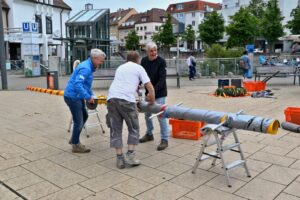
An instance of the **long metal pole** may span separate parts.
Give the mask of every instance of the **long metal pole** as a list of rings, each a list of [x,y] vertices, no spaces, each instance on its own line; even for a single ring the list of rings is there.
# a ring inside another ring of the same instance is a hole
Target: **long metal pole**
[[[0,7],[1,5],[0,12],[0,60],[1,74],[1,78],[2,88],[3,90],[7,90],[8,88],[7,79],[7,75],[5,61],[5,54],[4,37],[4,29],[3,25],[2,8],[2,4],[0,1]]]

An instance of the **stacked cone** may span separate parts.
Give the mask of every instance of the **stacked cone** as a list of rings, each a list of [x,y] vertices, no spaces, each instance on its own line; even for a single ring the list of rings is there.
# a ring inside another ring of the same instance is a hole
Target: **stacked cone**
[[[46,93],[52,95],[64,96],[64,91],[62,90],[56,90],[43,88],[30,86],[27,86],[26,89],[31,91],[36,92]],[[98,97],[97,95],[98,102],[97,100],[98,104],[107,104],[106,97],[107,96],[100,95]]]

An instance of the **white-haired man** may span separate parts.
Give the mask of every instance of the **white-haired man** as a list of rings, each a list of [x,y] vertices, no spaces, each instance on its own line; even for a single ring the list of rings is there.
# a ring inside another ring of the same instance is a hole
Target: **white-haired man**
[[[153,42],[149,42],[146,46],[147,56],[141,60],[141,65],[143,66],[147,73],[155,90],[155,102],[161,104],[165,104],[165,102],[167,95],[166,72],[166,61],[162,57],[158,56],[157,51],[157,45]],[[158,118],[160,126],[161,141],[157,148],[158,152],[159,151],[163,150],[168,147],[168,143],[169,131],[167,120],[166,118]],[[139,142],[142,143],[154,140],[153,133],[153,128],[154,130],[152,119],[149,118],[152,113],[145,113],[145,117],[147,129],[146,133],[143,137],[139,139]],[[146,89],[146,95],[148,92]]]
[[[72,115],[73,121],[73,127],[72,136],[70,142],[72,145],[72,153],[87,153],[91,151],[79,142],[80,134],[83,127],[88,118],[88,114],[85,105],[85,100],[90,103],[94,103],[92,88],[93,74],[98,67],[104,62],[106,55],[104,52],[99,49],[92,49],[90,54],[90,58],[89,58],[78,65],[73,72],[69,80],[64,92],[64,99],[70,110]]]

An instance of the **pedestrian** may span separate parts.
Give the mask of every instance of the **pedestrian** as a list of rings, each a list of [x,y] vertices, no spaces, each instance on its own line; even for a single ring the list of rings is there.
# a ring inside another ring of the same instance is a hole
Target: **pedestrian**
[[[167,95],[166,72],[166,62],[163,58],[158,55],[157,50],[157,45],[153,42],[149,42],[146,46],[147,56],[142,59],[141,64],[143,66],[147,73],[155,90],[155,98],[156,96],[155,102],[159,104],[165,104],[166,99]],[[161,139],[160,143],[157,147],[158,152],[159,151],[163,150],[168,147],[169,129],[167,119],[163,117],[159,117],[158,119],[160,126],[160,131]],[[140,138],[139,142],[142,143],[154,140],[153,133],[153,128],[154,130],[152,119],[150,119],[151,113],[145,113],[145,117],[147,129],[146,134],[141,138]],[[146,89],[146,95],[148,92]]]
[[[139,54],[135,51],[130,51],[127,55],[127,62],[117,68],[114,79],[109,89],[107,100],[108,100],[107,109],[108,109],[108,113],[106,117],[108,126],[110,129],[110,146],[116,150],[117,158],[116,166],[120,169],[125,168],[125,163],[131,166],[136,166],[140,165],[140,161],[136,158],[135,151],[135,147],[139,141],[139,128],[138,113],[135,94],[138,90],[140,82],[142,83],[149,92],[146,98],[149,103],[154,103],[155,98],[154,89],[146,72],[140,64],[139,66],[140,60]],[[128,130],[128,137],[127,142],[128,146],[128,150],[126,154],[126,159],[123,153],[123,144],[122,137],[123,121],[126,122]]]
[[[242,57],[241,55],[239,65],[240,69],[244,70],[243,71],[243,75],[244,79],[247,78],[251,78],[253,77],[249,75],[249,71],[251,68],[251,64],[250,59],[248,55],[248,52],[246,51],[244,51]]]
[[[187,59],[187,65],[189,68],[189,79],[190,81],[194,80],[196,73],[196,61],[195,57],[191,54]]]
[[[104,62],[106,56],[104,52],[99,49],[92,49],[90,54],[90,58],[81,63],[76,67],[71,76],[68,82],[64,92],[64,99],[70,110],[72,115],[73,123],[73,127],[72,134],[71,138],[69,142],[72,146],[72,153],[87,153],[91,151],[84,145],[80,143],[80,134],[84,125],[88,118],[88,114],[86,109],[85,102],[86,100],[90,103],[94,103],[93,93],[92,90],[93,74],[98,67]]]

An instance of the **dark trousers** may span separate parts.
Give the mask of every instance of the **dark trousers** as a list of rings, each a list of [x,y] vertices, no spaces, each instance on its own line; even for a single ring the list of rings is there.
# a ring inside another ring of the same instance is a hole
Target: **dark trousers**
[[[72,139],[71,137],[72,144],[78,144],[79,142],[79,140],[80,134],[84,125],[88,118],[88,113],[86,109],[84,100],[75,100],[71,98],[65,97],[64,98],[64,99],[70,110],[72,115],[73,121],[73,126],[72,135]]]
[[[194,78],[196,74],[196,67],[194,66],[189,66],[189,79]]]

